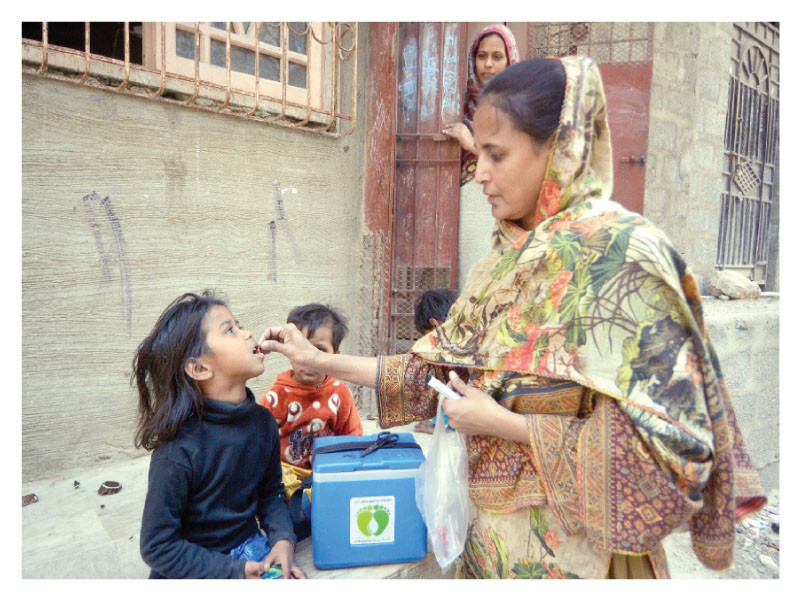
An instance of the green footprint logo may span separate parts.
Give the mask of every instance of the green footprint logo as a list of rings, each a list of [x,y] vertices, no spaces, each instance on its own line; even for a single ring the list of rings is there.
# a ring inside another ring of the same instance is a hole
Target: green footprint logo
[[[371,510],[372,506],[367,506],[358,511],[356,520],[358,529],[366,536],[372,536],[377,529],[377,524],[374,520]]]
[[[390,515],[389,511],[385,507],[380,505],[376,505],[375,510],[373,514],[373,518],[378,526],[376,530],[374,535],[378,536],[385,530],[389,522]]]
[[[358,529],[366,536],[377,536],[381,535],[388,525],[390,518],[390,513],[387,508],[381,505],[367,506],[358,511],[356,521]]]

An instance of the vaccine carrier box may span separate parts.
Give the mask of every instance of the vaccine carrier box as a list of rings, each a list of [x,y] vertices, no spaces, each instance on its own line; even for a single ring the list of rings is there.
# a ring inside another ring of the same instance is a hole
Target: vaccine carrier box
[[[320,570],[390,563],[422,561],[427,551],[426,529],[415,500],[415,473],[425,457],[410,432],[393,434],[383,432],[370,436],[334,436],[315,438],[312,477],[312,546],[314,563]],[[361,454],[376,442],[384,443],[362,457]]]

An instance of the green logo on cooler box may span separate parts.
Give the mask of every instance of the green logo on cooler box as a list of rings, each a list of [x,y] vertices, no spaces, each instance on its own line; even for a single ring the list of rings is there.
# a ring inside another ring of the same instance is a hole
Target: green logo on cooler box
[[[366,536],[380,536],[386,528],[390,521],[390,510],[385,506],[381,504],[366,506],[360,509],[357,514],[356,521],[358,529]]]
[[[384,496],[356,497],[350,498],[349,522],[350,536],[350,544],[394,543],[395,538],[395,521],[397,513],[395,496]]]

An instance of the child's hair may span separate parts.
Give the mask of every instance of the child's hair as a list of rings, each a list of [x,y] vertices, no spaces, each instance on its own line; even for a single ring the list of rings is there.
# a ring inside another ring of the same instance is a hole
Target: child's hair
[[[340,344],[348,332],[347,319],[343,314],[333,307],[315,303],[294,307],[287,317],[287,323],[292,323],[300,329],[307,328],[307,336],[311,337],[318,328],[328,324],[332,330],[332,343],[334,352],[338,352]]]
[[[207,335],[203,320],[210,308],[217,305],[227,306],[223,300],[214,296],[213,292],[206,290],[202,294],[186,293],[172,302],[161,315],[150,333],[139,345],[132,363],[131,385],[135,380],[139,396],[138,408],[139,414],[134,446],[152,450],[174,439],[182,426],[193,411],[202,417],[203,395],[196,381],[185,372],[186,361],[208,352]]]
[[[457,297],[456,293],[452,290],[447,288],[440,288],[426,291],[420,295],[416,302],[414,315],[415,325],[418,331],[422,333],[426,333],[432,329],[428,319],[432,318],[440,322],[445,321],[449,310],[451,306],[455,301]]]

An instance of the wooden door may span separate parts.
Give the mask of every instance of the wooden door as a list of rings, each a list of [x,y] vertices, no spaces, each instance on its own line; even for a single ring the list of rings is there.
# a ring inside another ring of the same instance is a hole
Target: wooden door
[[[614,182],[612,198],[630,210],[642,213],[644,195],[649,126],[649,110],[652,73],[652,61],[636,63],[604,64],[599,65],[604,85],[608,107],[608,116],[612,144],[614,175]]]
[[[391,284],[389,314],[389,352],[394,353],[406,352],[418,337],[413,318],[414,305],[419,294],[428,289],[457,286],[460,152],[460,146],[441,133],[444,124],[460,120],[462,96],[466,78],[466,26],[458,23],[398,23],[396,50],[396,113],[394,190],[391,242]]]

